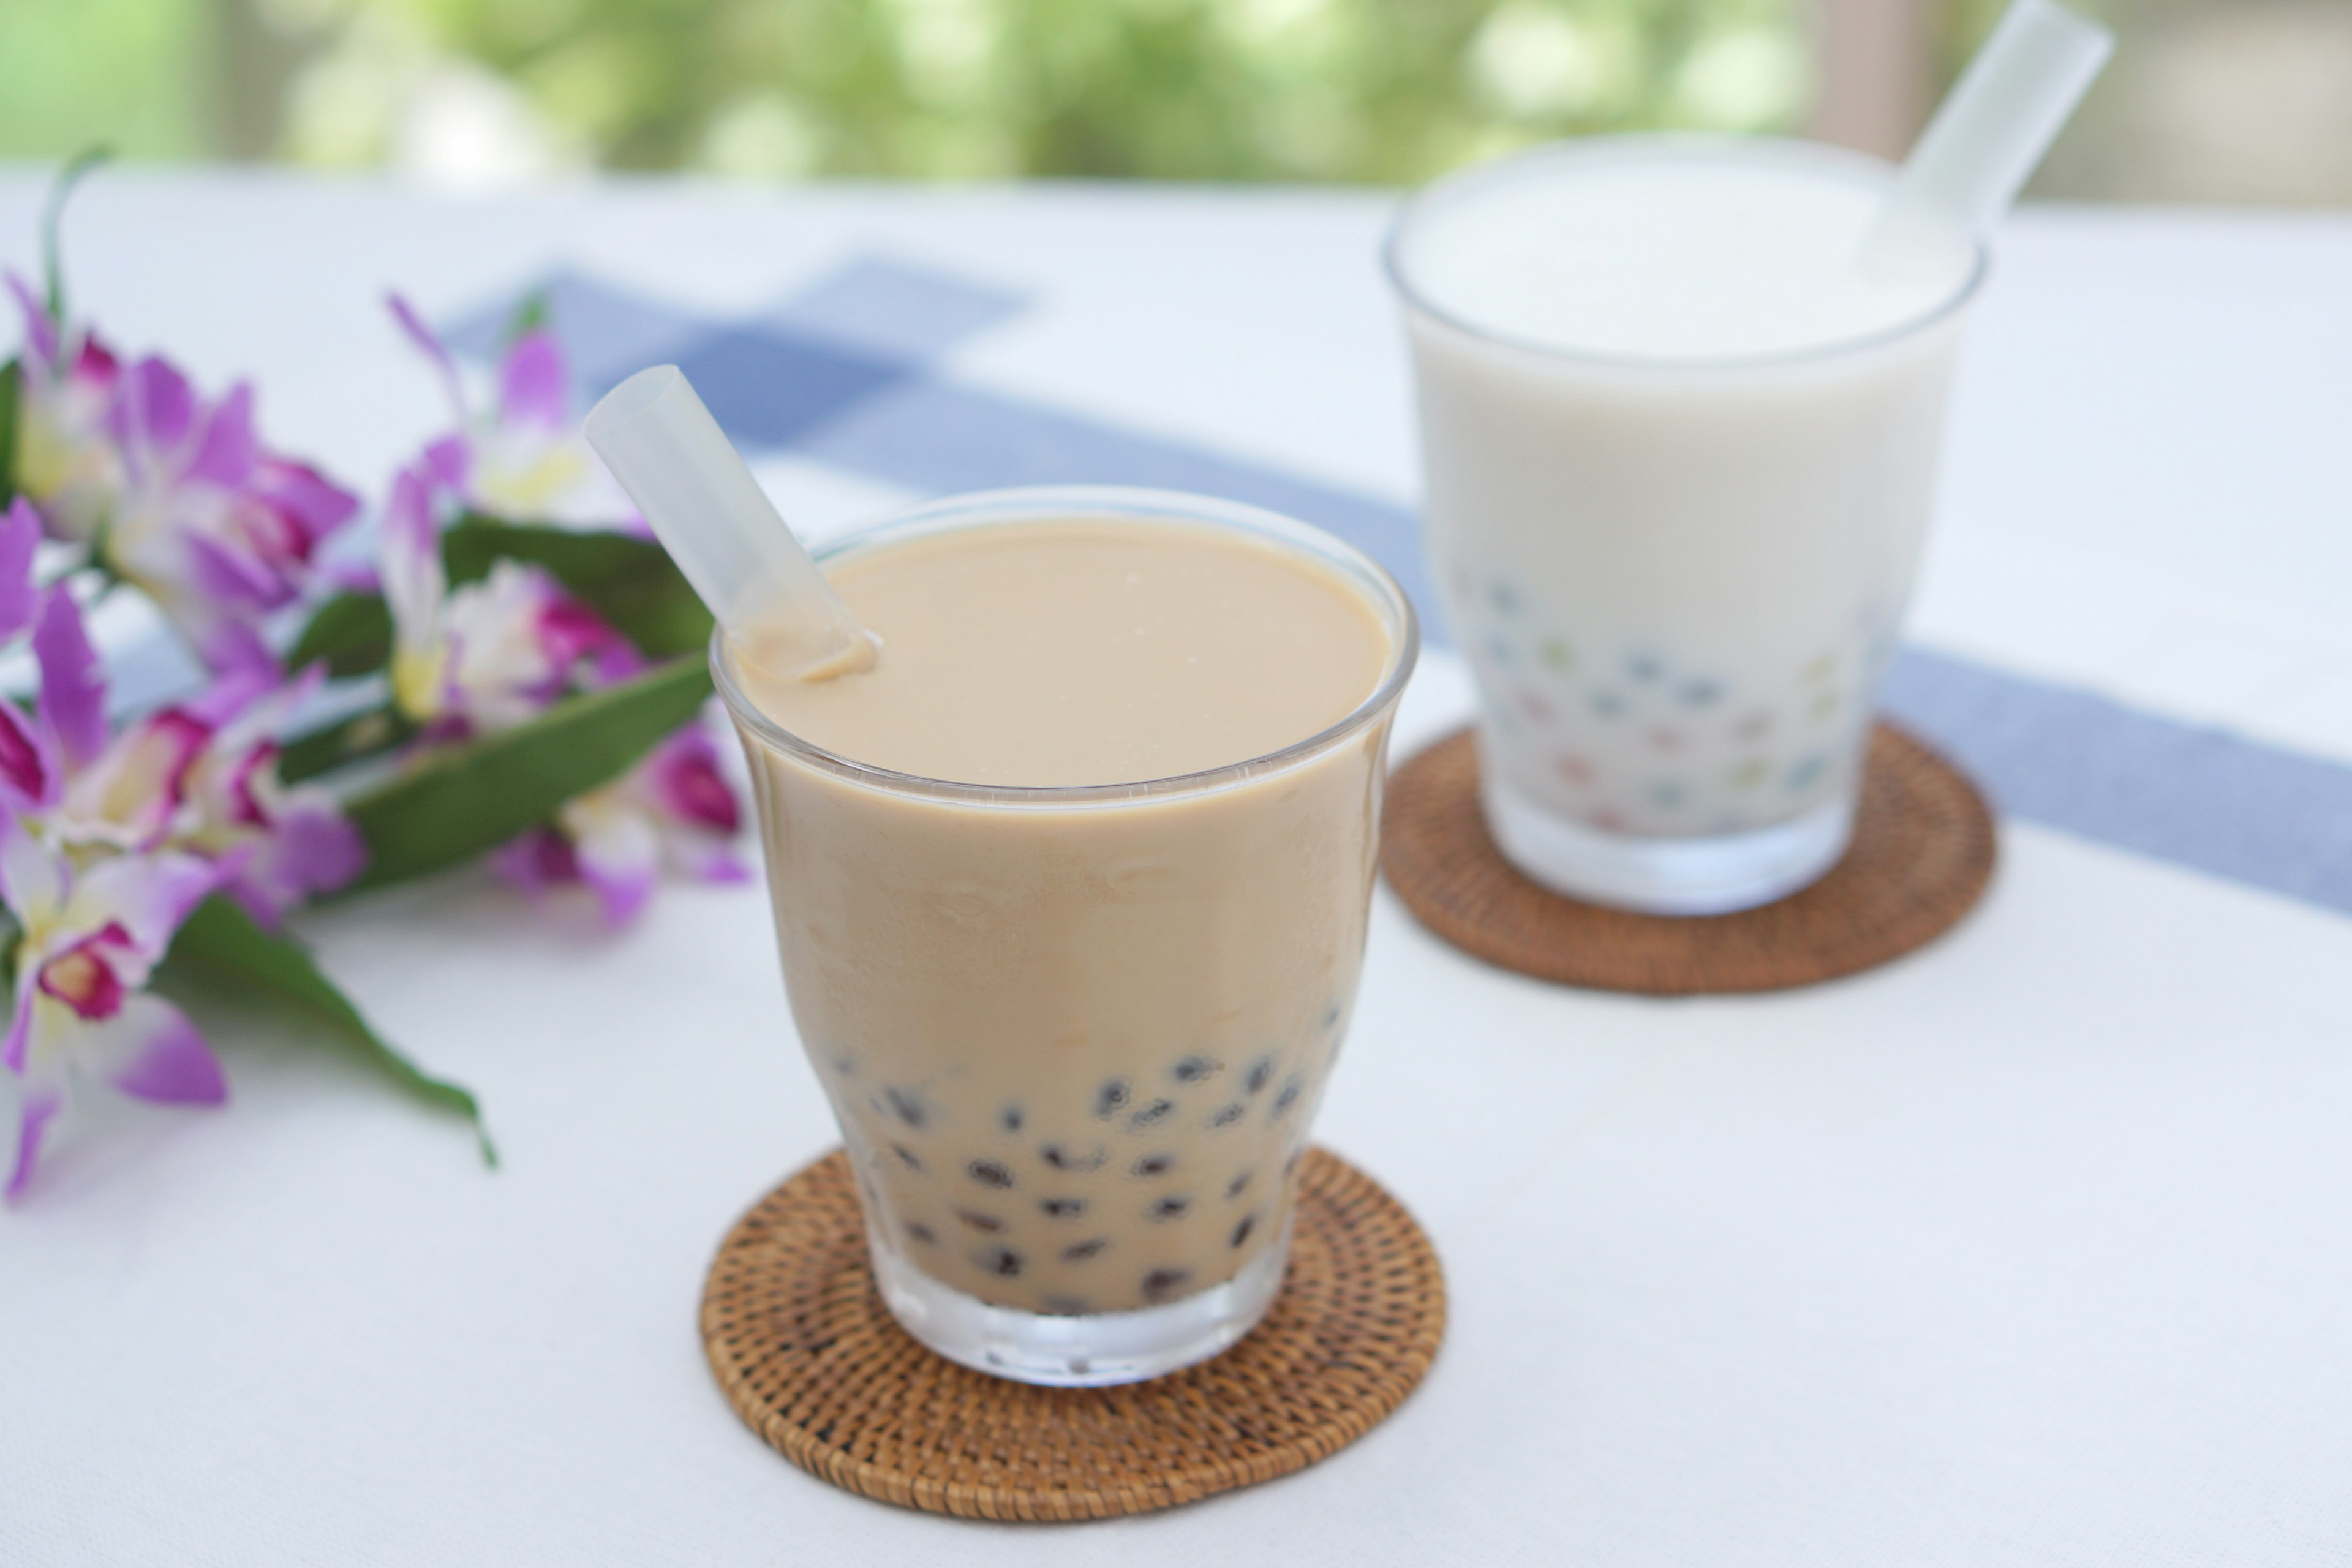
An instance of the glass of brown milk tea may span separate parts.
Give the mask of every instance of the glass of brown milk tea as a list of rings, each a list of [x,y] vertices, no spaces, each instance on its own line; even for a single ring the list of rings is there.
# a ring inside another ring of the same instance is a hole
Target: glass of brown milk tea
[[[951,498],[837,538],[816,552],[832,584],[883,648],[873,671],[813,683],[768,679],[715,641],[713,667],[751,760],[790,1008],[854,1161],[880,1293],[912,1335],[953,1361],[1029,1383],[1083,1386],[1145,1379],[1215,1355],[1264,1316],[1284,1277],[1300,1154],[1353,1005],[1365,934],[1390,722],[1418,650],[1413,610],[1387,573],[1351,548],[1289,518],[1208,498],[1135,489],[1054,488]]]

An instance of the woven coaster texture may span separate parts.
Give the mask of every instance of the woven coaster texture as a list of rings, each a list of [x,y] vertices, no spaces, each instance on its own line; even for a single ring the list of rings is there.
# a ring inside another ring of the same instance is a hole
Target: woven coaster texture
[[[1418,753],[1392,774],[1382,820],[1382,867],[1391,885],[1418,919],[1444,940],[1482,960],[1541,979],[1582,987],[1660,995],[1752,993],[1804,986],[1866,970],[1914,951],[1954,926],[1981,897],[1995,864],[1996,840],[1991,814],[1973,784],[1950,763],[1899,729],[1881,722],[1873,733],[1853,841],[1845,856],[1819,881],[1790,897],[1757,909],[1717,916],[1653,916],[1600,907],[1557,895],[1525,878],[1504,858],[1488,832],[1479,801],[1477,756],[1473,731],[1460,731]]]
[[[886,1502],[977,1519],[1065,1521],[1151,1511],[1292,1473],[1354,1441],[1396,1408],[1426,1373],[1442,1339],[1446,1313],[1442,1273],[1431,1243],[1403,1207],[1363,1173],[1319,1147],[1303,1162],[1289,1272],[1269,1316],[1243,1341],[1211,1362],[1149,1382],[1105,1389],[1048,1389],[1013,1383],[957,1365],[924,1349],[889,1316],[872,1279],[848,1157],[839,1150],[788,1179],[745,1215],[723,1243],[707,1279],[700,1324],[709,1362],[730,1404],[761,1437],[801,1468],[845,1489]]]

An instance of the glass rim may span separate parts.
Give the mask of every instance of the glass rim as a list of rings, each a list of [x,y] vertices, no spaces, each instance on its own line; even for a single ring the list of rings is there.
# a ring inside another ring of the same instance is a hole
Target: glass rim
[[[1278,512],[1221,498],[1148,488],[1115,486],[1040,486],[950,495],[849,527],[811,546],[819,564],[957,526],[1003,526],[1056,518],[1153,519],[1251,536],[1314,558],[1341,574],[1390,626],[1392,644],[1374,690],[1333,724],[1270,752],[1210,769],[1127,783],[1068,785],[982,784],[933,778],[865,763],[827,750],[790,731],[758,709],[735,676],[731,648],[723,628],[714,626],[708,656],[714,686],[739,728],[772,749],[854,784],[898,795],[961,805],[1009,807],[1112,805],[1209,792],[1286,771],[1354,737],[1392,710],[1417,663],[1421,637],[1415,607],[1392,575],[1367,554],[1322,530]]]
[[[1409,195],[1391,222],[1381,246],[1381,268],[1395,295],[1412,310],[1473,340],[1568,365],[1662,375],[1771,369],[1858,354],[1900,342],[1958,314],[1974,298],[1990,271],[1990,248],[1983,238],[1970,240],[1970,266],[1952,289],[1926,310],[1882,329],[1790,350],[1710,357],[1623,354],[1567,348],[1479,325],[1438,304],[1412,279],[1403,255],[1409,229],[1430,218],[1443,202],[1521,176],[1532,168],[1571,163],[1706,158],[1749,163],[1803,163],[1827,174],[1882,189],[1890,184],[1896,166],[1864,153],[1796,138],[1667,132],[1613,134],[1543,142],[1443,175]]]

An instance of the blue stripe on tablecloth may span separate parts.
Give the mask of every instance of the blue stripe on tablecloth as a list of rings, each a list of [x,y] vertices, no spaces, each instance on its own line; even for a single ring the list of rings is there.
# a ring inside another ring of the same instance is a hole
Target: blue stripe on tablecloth
[[[2011,816],[2352,914],[2352,767],[2252,742],[2221,730],[2181,723],[2084,691],[2040,682],[1935,652],[1911,648],[1901,653],[1882,693],[1885,710],[1942,747],[1989,786],[2000,808]]]
[[[637,367],[670,356],[687,366],[724,426],[746,447],[785,451],[931,493],[1042,483],[1128,483],[1200,491],[1266,506],[1325,528],[1379,559],[1412,594],[1434,645],[1443,641],[1411,511],[1386,502],[1062,410],[939,379],[924,367],[958,342],[1018,311],[1018,299],[908,263],[866,258],[816,281],[756,321],[704,321],[574,276],[549,285],[555,322],[575,355],[584,392],[598,393]],[[1914,647],[1899,656],[1883,695],[1886,710],[1960,761],[2009,816],[2352,914],[2352,768],[2130,708],[2107,699]],[[484,312],[451,334],[465,351],[493,346],[499,312]]]
[[[1402,509],[1247,463],[965,385],[918,379],[879,392],[813,427],[789,447],[800,455],[902,485],[936,493],[1045,484],[1127,484],[1185,490],[1244,501],[1307,521],[1348,541],[1386,566],[1411,595],[1433,642],[1443,642],[1412,516]]]

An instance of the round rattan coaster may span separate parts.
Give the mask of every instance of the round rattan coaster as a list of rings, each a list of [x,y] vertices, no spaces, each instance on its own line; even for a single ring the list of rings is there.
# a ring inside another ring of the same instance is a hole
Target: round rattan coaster
[[[1395,1409],[1425,1373],[1443,1337],[1445,1307],[1442,1273],[1432,1245],[1407,1212],[1374,1181],[1328,1151],[1313,1149],[1303,1164],[1292,1254],[1286,1283],[1267,1318],[1238,1344],[1209,1363],[1145,1383],[1105,1389],[1049,1389],[1016,1384],[956,1365],[921,1347],[887,1313],[872,1279],[851,1166],[839,1150],[792,1176],[745,1215],[723,1243],[706,1282],[700,1323],[709,1360],[731,1405],[765,1441],[803,1469],[866,1497],[936,1512],[996,1520],[1072,1521],[1150,1511],[1286,1475],[1351,1443]]]
[[[1478,800],[1478,763],[1472,731],[1458,731],[1419,753],[1393,773],[1384,810],[1381,860],[1391,883],[1412,912],[1436,934],[1475,957],[1538,978],[1585,987],[1663,995],[1760,992],[1811,984],[1871,968],[1913,951],[1951,928],[1982,895],[1995,861],[1991,813],[1971,783],[1952,764],[1908,734],[1882,722],[1873,734],[1853,838],[1846,855],[1815,884],[1768,906],[1722,916],[1653,917],[1591,905],[1554,894],[1525,878],[1505,860],[1489,835]]]

